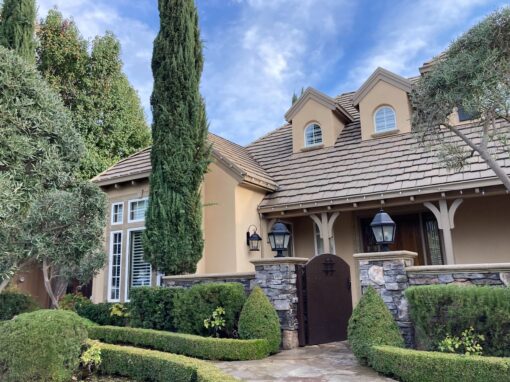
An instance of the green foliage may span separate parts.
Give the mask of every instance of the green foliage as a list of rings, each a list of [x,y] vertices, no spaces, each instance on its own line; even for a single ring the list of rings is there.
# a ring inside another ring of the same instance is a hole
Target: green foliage
[[[237,328],[237,324],[240,313],[246,300],[246,297],[243,285],[238,283],[209,283],[205,284],[198,284],[176,295],[174,299],[174,321],[176,329],[180,332],[185,333],[201,335],[208,335],[209,331],[203,325],[205,319],[209,318],[212,312],[219,306],[223,307],[225,311],[225,334],[229,337],[233,336]]]
[[[280,322],[276,311],[271,303],[260,287],[256,286],[252,291],[245,304],[242,310],[239,321],[239,336],[243,339],[266,339],[268,343],[268,351],[271,353],[276,353],[280,350],[281,336]]]
[[[441,352],[452,353],[457,353],[467,355],[482,355],[483,351],[483,347],[480,343],[484,341],[485,337],[482,335],[475,333],[473,327],[471,327],[462,332],[460,337],[448,335],[446,338],[439,342],[438,348]]]
[[[34,35],[35,29],[36,7],[35,0],[4,0],[1,5],[0,26],[0,45],[13,50],[27,62],[32,63],[35,61],[35,46]]]
[[[202,48],[198,26],[198,14],[193,0],[159,0],[160,30],[155,40],[152,63],[154,86],[151,101],[153,116],[151,161],[152,167],[149,204],[146,216],[146,229],[144,233],[144,248],[146,257],[158,270],[167,274],[193,273],[196,269],[196,264],[203,255],[202,210],[200,188],[209,163],[210,149],[207,139],[208,130],[204,102],[199,91],[199,86],[203,63]]]
[[[374,346],[371,356],[371,365],[376,371],[404,382],[435,382],[439,381],[448,382],[468,381],[473,382],[486,382],[491,381],[506,382],[510,381],[510,358],[504,358],[473,356],[466,357],[462,355],[420,351],[388,346]]]
[[[5,320],[9,320],[18,315],[19,314],[33,311],[39,309],[39,307],[32,297],[26,294],[13,290],[7,290],[0,293],[0,321]]]
[[[382,299],[374,288],[369,287],[362,296],[358,304],[354,309],[348,325],[348,339],[354,354],[362,364],[366,364],[371,362],[371,358],[373,346],[380,345],[386,345],[400,347],[404,347],[404,342],[397,326],[391,314],[384,303]]]
[[[72,373],[76,370],[79,364],[81,350],[87,337],[86,324],[73,312],[61,310],[39,310],[34,312],[21,314],[14,319],[0,325],[0,380],[6,382],[59,381],[66,382],[71,380]]]
[[[413,287],[406,290],[406,296],[409,302],[410,315],[415,327],[416,335],[416,340],[419,346],[429,350],[436,350],[438,343],[448,335],[459,336],[466,328],[473,327],[475,332],[483,335],[485,340],[483,346],[485,355],[502,356],[510,356],[510,288],[471,286],[441,285]]]
[[[174,299],[176,294],[183,292],[183,289],[159,287],[141,287],[130,290],[130,325],[136,327],[159,330],[175,331],[174,318]]]
[[[90,372],[97,370],[101,363],[101,348],[99,342],[95,341],[87,341],[85,350],[82,353],[80,357],[81,367],[86,369]]]
[[[102,325],[124,326],[128,323],[128,318],[124,316],[120,316],[112,313],[112,309],[114,309],[117,304],[111,303],[104,303],[94,304],[89,301],[86,303],[80,304],[75,306],[76,312],[79,315],[97,324]]]
[[[200,336],[147,329],[135,328],[125,328],[109,326],[97,326],[89,329],[89,336],[94,339],[113,344],[127,344],[139,347],[149,348],[172,353],[210,360],[229,360],[227,361],[260,359],[269,355],[267,341],[263,339],[244,340],[232,339],[224,339]]]
[[[47,17],[42,21],[38,34],[40,45],[38,52],[38,68],[51,85],[61,96],[66,106],[72,110],[73,122],[85,141],[87,152],[81,164],[80,173],[82,178],[89,179],[125,157],[150,145],[150,134],[138,95],[122,72],[122,63],[120,57],[120,43],[113,34],[109,33],[101,37],[96,37],[90,45],[81,35],[74,22],[64,19],[58,11],[50,10]]]
[[[105,374],[119,375],[129,377],[139,381],[165,382],[169,381],[190,382],[233,382],[239,380],[224,373],[212,364],[183,356],[151,350],[142,349],[131,347],[106,344],[101,344],[102,360],[100,371]]]
[[[221,307],[217,307],[213,312],[210,317],[204,320],[204,327],[210,331],[212,335],[219,338],[224,330],[226,322],[224,318],[225,314],[225,310]]]
[[[60,299],[59,304],[59,308],[65,310],[69,310],[75,312],[78,305],[86,304],[90,304],[91,303],[90,299],[87,298],[82,295],[84,294],[78,293],[69,293],[71,294],[67,294]]]

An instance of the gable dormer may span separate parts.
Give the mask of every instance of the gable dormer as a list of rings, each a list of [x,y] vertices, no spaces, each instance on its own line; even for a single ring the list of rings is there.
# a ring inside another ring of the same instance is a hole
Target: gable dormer
[[[293,153],[326,147],[333,146],[338,136],[346,124],[352,121],[352,116],[332,98],[312,88],[307,88],[300,98],[288,111],[285,115],[285,119],[292,125],[293,137]]]
[[[398,133],[406,133],[411,131],[411,109],[409,99],[409,94],[411,90],[411,85],[410,81],[383,68],[377,68],[374,72],[360,88],[355,94],[353,98],[353,105],[359,109],[362,138],[363,140],[381,137]]]

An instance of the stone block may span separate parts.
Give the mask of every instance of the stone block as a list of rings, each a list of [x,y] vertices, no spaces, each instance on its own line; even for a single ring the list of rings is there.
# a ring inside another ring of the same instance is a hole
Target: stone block
[[[447,284],[453,282],[454,280],[453,276],[450,274],[439,274],[438,277],[439,282],[443,284]]]
[[[391,291],[392,290],[400,290],[401,288],[398,283],[394,282],[396,283],[386,283],[385,288],[386,286],[386,289]]]
[[[481,279],[486,278],[486,274],[482,273],[453,273],[453,278],[456,279]]]
[[[384,276],[384,271],[382,267],[373,265],[369,268],[368,273],[369,280],[379,285],[383,285],[385,283]]]
[[[274,306],[277,311],[285,311],[290,309],[290,303],[288,300],[276,299],[278,300],[274,300],[273,303]]]
[[[290,350],[299,347],[298,332],[297,330],[283,330],[282,333],[282,349],[285,350]]]
[[[509,285],[510,287],[510,272],[501,272],[499,276],[504,285],[508,287]]]

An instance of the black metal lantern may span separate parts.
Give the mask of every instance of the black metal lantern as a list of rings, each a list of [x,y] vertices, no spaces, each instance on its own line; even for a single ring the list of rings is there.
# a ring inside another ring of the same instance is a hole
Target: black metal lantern
[[[268,236],[272,251],[276,251],[277,253],[276,257],[283,257],[283,251],[287,251],[290,239],[290,233],[286,226],[282,222],[278,222],[273,225],[271,232],[268,233]]]
[[[257,228],[253,225],[251,225],[246,233],[246,241],[250,251],[259,251],[260,249],[260,241],[262,240],[261,236],[257,234]]]
[[[382,251],[388,251],[389,249],[388,245],[393,243],[395,238],[396,225],[389,215],[381,209],[375,216],[370,225],[374,234],[377,244],[380,245]]]

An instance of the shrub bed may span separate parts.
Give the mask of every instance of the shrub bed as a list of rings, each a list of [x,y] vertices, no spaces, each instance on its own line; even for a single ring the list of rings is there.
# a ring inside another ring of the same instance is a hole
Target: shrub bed
[[[126,326],[128,318],[111,314],[112,307],[116,304],[112,303],[101,303],[95,304],[89,301],[85,303],[76,304],[75,307],[76,313],[82,317],[86,318],[100,325]]]
[[[208,335],[209,331],[204,326],[204,320],[210,317],[214,310],[218,307],[224,308],[225,312],[225,335],[231,338],[237,329],[237,324],[240,313],[246,300],[246,297],[243,285],[239,283],[209,283],[195,285],[189,289],[175,295],[174,302],[174,324],[178,332],[200,335]]]
[[[130,316],[130,325],[136,327],[159,330],[175,331],[174,318],[174,299],[177,293],[183,293],[182,289],[175,288],[155,287],[141,287],[139,288],[133,288],[130,293],[130,302],[129,306]]]
[[[410,314],[416,330],[416,340],[420,347],[429,350],[437,350],[437,344],[449,334],[459,336],[461,332],[470,327],[474,328],[475,333],[484,335],[485,339],[482,344],[484,355],[501,356],[510,356],[510,288],[479,286],[435,285],[431,286],[422,286],[409,288],[406,292],[410,307]]]
[[[375,346],[372,350],[370,364],[377,371],[383,374],[395,377],[404,382],[435,382],[439,381],[446,382],[468,381],[473,382],[487,382],[491,381],[506,382],[510,381],[510,358],[505,358],[474,356],[467,356],[434,352],[419,351],[388,346]]]
[[[247,360],[260,359],[268,356],[268,345],[265,339],[247,340],[223,339],[208,337],[204,337],[193,335],[136,328],[125,328],[106,326],[96,326],[89,329],[89,337],[104,342],[112,344],[126,344],[154,349],[166,352],[184,355],[209,360]]]
[[[19,314],[33,311],[39,309],[39,307],[32,297],[26,294],[13,290],[8,290],[0,293],[0,321],[5,320],[10,320],[15,316]]]
[[[399,330],[390,312],[376,290],[370,287],[363,295],[353,312],[348,324],[348,339],[350,343],[354,354],[362,364],[370,364],[370,360],[372,349],[374,345],[387,345],[399,347],[404,347],[404,342]]]
[[[197,360],[180,355],[173,354],[131,347],[107,344],[100,344],[102,361],[100,367],[100,371],[105,374],[112,374],[124,376],[143,381],[165,382],[169,381],[182,382],[229,382],[238,381],[237,379],[226,374],[213,365],[206,362]]]
[[[87,338],[86,324],[82,318],[70,311],[56,310],[39,310],[34,312],[21,314],[12,320],[0,324],[0,380],[4,382],[50,381],[65,382],[70,381],[73,373],[77,368],[82,347]]]

